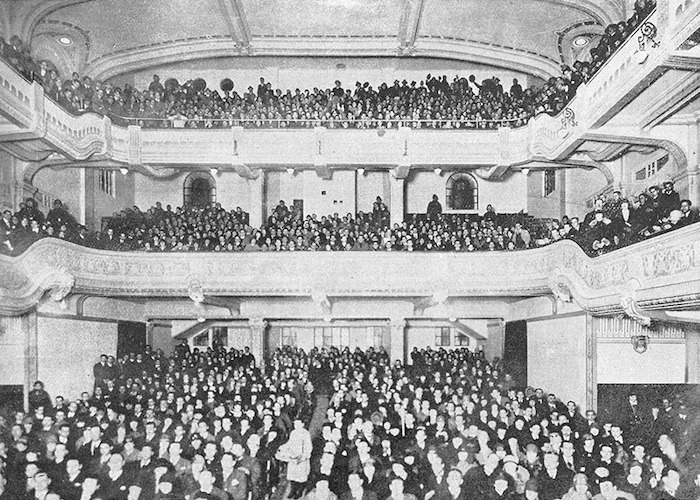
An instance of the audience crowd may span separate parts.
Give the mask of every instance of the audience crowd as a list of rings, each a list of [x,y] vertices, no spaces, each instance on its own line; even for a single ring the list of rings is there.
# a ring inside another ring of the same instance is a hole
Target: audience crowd
[[[137,207],[126,209],[109,219],[101,232],[91,234],[73,218],[58,199],[46,217],[37,207],[35,200],[28,198],[17,213],[5,212],[0,219],[0,253],[18,255],[41,237],[55,237],[86,246],[115,251],[179,252],[208,251],[224,252],[237,251],[477,251],[518,250],[547,245],[563,239],[571,239],[593,256],[694,223],[699,219],[688,200],[681,200],[671,181],[665,181],[662,189],[656,186],[634,198],[626,199],[616,190],[609,199],[597,198],[594,208],[582,219],[565,216],[561,221],[533,219],[522,214],[498,214],[490,204],[483,216],[444,213],[436,194],[424,214],[409,215],[403,223],[390,225],[388,208],[378,196],[371,213],[360,212],[355,215],[303,216],[301,211],[280,201],[264,225],[254,228],[249,224],[249,216],[239,207],[229,212],[216,203],[204,207],[192,206],[180,207],[173,211],[170,205],[165,208],[159,203],[144,212]]]
[[[9,43],[0,38],[0,55],[27,77],[40,82],[46,93],[67,109],[75,113],[93,112],[110,116],[120,124],[138,124],[145,127],[180,127],[205,128],[241,125],[245,127],[299,127],[376,128],[406,126],[417,128],[496,128],[502,126],[518,127],[526,124],[529,119],[539,113],[557,114],[573,98],[579,85],[589,80],[651,12],[655,6],[655,0],[636,0],[634,13],[628,20],[607,26],[597,44],[590,52],[590,60],[577,60],[572,67],[562,65],[562,76],[549,78],[541,87],[524,88],[515,78],[509,89],[505,89],[496,76],[477,83],[475,76],[455,77],[450,83],[446,76],[436,77],[429,74],[420,83],[395,80],[393,84],[382,83],[375,89],[367,83],[357,82],[353,88],[343,88],[339,80],[333,88],[300,89],[281,91],[261,78],[257,90],[251,86],[241,95],[234,91],[234,82],[227,78],[220,83],[221,92],[207,88],[207,82],[200,78],[183,83],[171,78],[162,83],[156,74],[148,89],[138,90],[127,84],[122,87],[75,73],[63,80],[53,65],[46,61],[37,62],[31,55],[29,46],[16,36],[11,37]]]
[[[700,459],[692,411],[681,401],[665,400],[645,405],[630,393],[628,411],[602,423],[591,409],[582,414],[575,402],[564,403],[540,390],[518,388],[497,359],[489,364],[482,354],[464,350],[413,349],[410,365],[390,361],[384,349],[321,348],[306,352],[289,346],[274,351],[263,368],[248,350],[227,349],[219,345],[200,351],[184,343],[169,357],[148,348],[117,360],[104,354],[94,368],[95,388],[71,402],[58,395],[53,400],[38,381],[29,395],[29,412],[17,411],[0,419],[0,500],[263,500],[267,499],[350,500],[556,500],[694,500],[700,497]]]

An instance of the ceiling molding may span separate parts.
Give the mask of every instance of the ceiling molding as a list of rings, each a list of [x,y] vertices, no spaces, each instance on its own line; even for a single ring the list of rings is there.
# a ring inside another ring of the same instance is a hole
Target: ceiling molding
[[[230,33],[233,38],[244,47],[250,47],[251,33],[248,21],[241,0],[218,0],[221,9],[225,15],[226,21],[229,27]]]
[[[621,6],[617,0],[549,0],[538,0],[540,2],[566,6],[584,13],[590,16],[602,25],[606,25],[617,22],[625,18],[625,12],[624,5]]]
[[[91,62],[85,69],[85,73],[97,79],[104,80],[123,74],[156,66],[191,60],[220,57],[263,56],[277,56],[296,57],[305,56],[330,57],[396,57],[396,38],[391,36],[379,37],[280,37],[255,37],[250,41],[254,49],[251,54],[231,37],[210,37],[199,39],[180,40],[122,51],[101,57]],[[546,79],[559,73],[559,62],[555,60],[533,52],[472,41],[432,37],[420,37],[416,42],[414,55],[424,57],[465,61],[505,68],[522,72]]]
[[[404,50],[413,46],[417,37],[424,8],[425,0],[404,0],[404,6],[401,17],[398,34],[398,42],[400,50]]]
[[[22,24],[22,27],[19,34],[23,40],[31,40],[37,25],[47,16],[61,9],[72,6],[93,1],[94,0],[54,0],[56,1],[42,2],[36,2],[37,5],[29,11],[27,16]]]

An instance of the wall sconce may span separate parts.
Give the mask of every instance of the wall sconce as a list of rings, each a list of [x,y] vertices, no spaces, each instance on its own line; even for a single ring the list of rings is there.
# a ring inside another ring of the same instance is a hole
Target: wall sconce
[[[649,337],[645,335],[640,335],[631,337],[631,342],[634,349],[636,353],[642,354],[647,351],[649,341]]]
[[[439,176],[440,176],[442,171],[441,168],[435,168],[434,171],[435,174]]]
[[[364,176],[365,172],[365,169],[364,168],[361,168],[357,169],[357,171],[358,175],[363,176]]]
[[[528,168],[525,168],[521,169],[522,174],[526,176],[528,176],[529,172],[529,169]]]
[[[129,169],[125,167],[120,168],[121,175],[127,175],[129,171]]]
[[[291,175],[294,175],[295,171],[295,169],[293,168],[287,168],[287,173]]]

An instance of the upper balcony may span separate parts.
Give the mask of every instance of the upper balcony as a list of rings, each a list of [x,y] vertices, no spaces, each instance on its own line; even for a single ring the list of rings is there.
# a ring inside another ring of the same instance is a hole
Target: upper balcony
[[[390,123],[378,129],[359,129],[333,128],[324,123],[312,128],[275,129],[251,128],[241,125],[224,128],[200,129],[173,128],[161,129],[117,125],[107,117],[89,114],[74,117],[44,95],[40,85],[26,81],[3,62],[0,83],[0,113],[5,117],[0,129],[0,140],[3,147],[25,160],[44,161],[46,165],[69,165],[77,161],[88,161],[83,166],[119,167],[125,166],[149,175],[164,175],[162,169],[167,167],[194,166],[234,169],[247,178],[257,176],[256,169],[288,167],[316,168],[322,176],[334,168],[361,167],[396,168],[399,176],[405,175],[412,166],[469,166],[482,168],[485,176],[497,177],[509,168],[522,168],[527,165],[594,166],[620,153],[619,148],[609,147],[621,141],[670,148],[676,163],[688,162],[681,143],[679,152],[672,148],[667,134],[657,137],[644,131],[644,125],[636,120],[623,136],[615,129],[604,126],[626,110],[633,101],[648,100],[647,88],[673,67],[680,73],[669,79],[683,80],[678,48],[700,27],[700,2],[663,1],[643,24],[632,34],[591,80],[580,86],[576,96],[559,116],[539,115],[520,128],[501,127],[495,130],[464,129],[440,130],[420,128],[412,122]],[[694,51],[685,51],[682,56],[685,70],[694,70]],[[679,92],[687,94],[686,84]]]

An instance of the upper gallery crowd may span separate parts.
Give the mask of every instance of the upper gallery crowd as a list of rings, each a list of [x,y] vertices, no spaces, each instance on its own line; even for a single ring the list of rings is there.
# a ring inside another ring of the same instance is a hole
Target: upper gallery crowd
[[[205,207],[187,206],[174,210],[168,205],[164,210],[160,203],[144,212],[137,207],[128,208],[110,218],[101,232],[89,233],[56,199],[53,209],[45,216],[37,207],[34,199],[27,199],[16,214],[6,210],[0,219],[0,253],[18,255],[40,238],[53,237],[92,247],[116,251],[188,252],[197,251],[229,252],[234,251],[448,251],[462,252],[528,249],[550,244],[565,239],[573,240],[592,256],[694,223],[699,219],[688,200],[682,200],[669,180],[662,187],[652,186],[633,200],[623,198],[618,190],[608,199],[599,198],[583,219],[565,216],[562,220],[537,220],[518,214],[497,214],[490,204],[482,216],[444,213],[437,196],[429,203],[425,214],[409,216],[405,222],[390,225],[388,207],[378,197],[371,212],[342,216],[335,214],[326,216],[306,215],[281,201],[261,227],[250,227],[248,214],[238,208],[229,212],[216,203]]]
[[[15,35],[8,42],[0,38],[0,55],[28,78],[40,82],[46,93],[66,109],[74,113],[94,112],[111,116],[115,122],[123,124],[138,124],[145,127],[175,127],[200,128],[240,126],[249,127],[292,127],[375,128],[406,126],[417,128],[465,128],[490,129],[502,126],[517,127],[525,125],[530,118],[541,113],[558,114],[574,96],[579,85],[588,81],[651,12],[655,9],[656,0],[636,0],[633,14],[628,20],[607,26],[595,47],[590,50],[590,61],[576,61],[572,67],[562,66],[562,76],[549,78],[542,86],[525,88],[515,79],[509,89],[504,88],[497,76],[478,82],[473,74],[467,78],[456,76],[450,83],[446,76],[436,77],[429,75],[420,83],[395,80],[392,84],[383,83],[375,89],[367,83],[357,82],[353,88],[344,88],[339,80],[332,89],[280,90],[261,78],[257,90],[251,86],[241,95],[234,91],[234,82],[227,78],[220,83],[221,92],[207,88],[207,82],[200,78],[181,83],[171,78],[162,83],[156,74],[148,89],[138,90],[128,84],[120,87],[111,82],[101,82],[75,73],[64,79],[49,61],[33,59],[29,46]]]
[[[15,411],[0,419],[0,500],[319,500],[698,500],[700,493],[698,442],[693,406],[669,393],[651,401],[630,392],[625,405],[611,417],[599,418],[593,410],[582,411],[574,401],[563,402],[540,389],[518,388],[502,366],[466,349],[413,349],[411,365],[391,361],[385,349],[322,348],[307,353],[293,346],[275,350],[263,369],[250,351],[216,347],[193,351],[184,343],[171,356],[149,349],[119,359],[104,354],[94,368],[95,386],[76,399],[51,398],[39,381],[29,395],[29,412]]]

